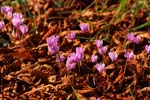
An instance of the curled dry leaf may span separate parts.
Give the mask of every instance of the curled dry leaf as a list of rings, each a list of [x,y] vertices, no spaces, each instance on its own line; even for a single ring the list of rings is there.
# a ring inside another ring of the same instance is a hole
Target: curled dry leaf
[[[146,92],[150,93],[150,87],[145,87],[137,91],[139,93]]]
[[[24,82],[29,84],[33,84],[32,79],[29,78],[32,76],[21,75],[23,76],[18,76],[17,79]]]
[[[50,66],[46,64],[44,65],[39,65],[34,68],[31,73],[33,76],[37,76],[38,77],[39,76],[41,78],[47,78],[51,75],[55,73],[55,72],[52,66]]]
[[[36,88],[32,88],[32,90],[21,95],[21,97],[26,96],[30,97],[31,95],[31,97],[34,96],[35,93],[35,96],[38,91],[40,94],[41,96],[43,91],[43,93],[53,92],[56,91],[55,87],[53,85],[49,84],[47,85],[42,85]]]

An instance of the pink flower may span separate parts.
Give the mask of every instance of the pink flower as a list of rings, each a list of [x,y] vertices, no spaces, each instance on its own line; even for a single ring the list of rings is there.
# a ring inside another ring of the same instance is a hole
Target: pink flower
[[[69,71],[75,68],[76,64],[75,61],[74,63],[72,57],[68,57],[66,63],[66,67],[68,72]]]
[[[13,18],[18,18],[23,20],[23,14],[21,13],[13,13]]]
[[[28,31],[28,26],[26,25],[19,25],[19,28],[22,34],[26,34]]]
[[[135,36],[133,33],[129,33],[127,36],[127,39],[132,43],[134,43],[139,44],[141,41],[141,36],[139,35]]]
[[[53,35],[52,36],[47,38],[46,40],[49,46],[57,45],[57,44],[59,40],[59,36]]]
[[[139,35],[137,35],[134,40],[135,43],[138,44],[141,42],[141,36]]]
[[[0,21],[0,29],[4,28],[5,24],[4,21]]]
[[[129,33],[127,36],[127,38],[131,43],[135,41],[135,37],[133,33]]]
[[[75,38],[76,33],[73,31],[68,35],[65,37],[69,39],[71,40],[74,40]]]
[[[145,49],[146,53],[150,53],[150,45],[145,45]]]
[[[108,49],[108,46],[103,46],[103,41],[101,40],[96,40],[96,45],[98,49],[99,54],[102,55],[106,53]]]
[[[67,70],[71,70],[75,68],[77,62],[78,63],[79,62],[83,59],[84,55],[84,49],[81,47],[77,47],[76,50],[76,52],[71,54],[70,57],[67,58],[66,64]]]
[[[133,59],[134,55],[133,51],[127,52],[129,51],[125,51],[124,57],[128,59],[129,60]]]
[[[13,11],[12,7],[7,6],[2,6],[0,9],[2,14],[3,13],[12,12]]]
[[[78,62],[82,60],[84,56],[84,49],[82,47],[78,47],[76,48],[76,52],[74,56],[75,57],[73,57],[75,62]]]
[[[105,64],[103,63],[97,63],[96,66],[96,68],[100,74],[105,68]]]
[[[23,22],[18,18],[13,18],[12,21],[13,26],[17,27]]]
[[[10,19],[12,16],[12,11],[13,11],[12,7],[7,6],[3,6],[0,8],[1,12],[1,13],[6,14]]]
[[[22,25],[23,19],[24,21],[22,13],[15,13],[14,12],[12,21],[13,27],[14,25],[17,29],[21,23]]]
[[[81,23],[79,26],[82,32],[88,32],[89,30],[89,24],[87,23]]]
[[[102,55],[106,53],[108,49],[108,46],[104,46],[100,48],[98,48],[98,50],[100,55]]]
[[[59,36],[52,35],[52,36],[46,39],[46,41],[48,45],[48,50],[52,55],[59,51],[59,48],[61,47],[58,46]]]
[[[97,62],[98,56],[96,55],[92,55],[91,59],[92,63],[93,63]]]
[[[101,40],[96,40],[96,44],[97,48],[102,48],[103,44],[103,41]]]
[[[119,55],[115,52],[109,52],[108,54],[110,58],[112,61],[113,62],[117,60],[118,56]]]
[[[59,46],[55,45],[57,46],[48,46],[48,50],[52,55],[55,54],[57,54],[55,53],[59,51]]]
[[[84,49],[81,47],[77,47],[76,49],[76,53],[84,54]]]

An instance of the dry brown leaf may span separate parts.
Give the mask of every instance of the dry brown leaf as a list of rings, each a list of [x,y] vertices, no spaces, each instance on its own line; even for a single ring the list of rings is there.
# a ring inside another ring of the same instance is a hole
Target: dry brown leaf
[[[91,94],[91,95],[95,93],[95,89],[89,88],[85,88],[85,87],[81,90],[76,90],[76,92],[81,94],[86,95]]]
[[[20,96],[29,95],[27,96],[32,95],[35,93],[39,91],[40,92],[45,92],[49,91],[53,92],[56,91],[55,87],[54,86],[50,84],[46,85],[43,84],[41,85],[40,86],[36,88],[32,88],[32,90],[25,93]]]
[[[45,42],[47,37],[48,37],[55,33],[57,28],[57,25],[54,25],[49,23],[50,26],[48,27],[50,27],[46,33],[45,33],[40,42],[41,44],[41,42]]]
[[[114,64],[109,64],[111,65],[106,66],[105,70],[106,68],[106,70],[109,69],[114,69],[115,68]]]
[[[8,81],[10,81],[13,77],[13,76],[9,74],[5,76],[4,79]]]
[[[37,76],[38,77],[39,76],[41,78],[47,78],[51,75],[55,73],[55,72],[52,66],[45,64],[43,65],[39,65],[34,68],[31,73],[33,76]]]
[[[150,93],[150,87],[145,87],[136,91],[139,93],[146,92]]]
[[[32,80],[30,79],[31,78],[23,75],[22,76],[21,78],[20,76],[16,78],[19,79],[21,81],[25,82],[29,84],[33,84]]]
[[[123,73],[120,73],[117,78],[113,81],[114,84],[118,82],[119,83],[120,83],[123,77]]]

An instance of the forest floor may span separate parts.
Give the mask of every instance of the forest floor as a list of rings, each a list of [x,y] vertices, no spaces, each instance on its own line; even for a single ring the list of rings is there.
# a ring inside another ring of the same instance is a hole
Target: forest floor
[[[7,17],[1,13],[1,20],[4,20],[5,24],[4,28],[0,30],[0,98],[6,100],[150,100],[150,51],[150,47],[146,49],[145,45],[150,46],[150,0],[77,0],[13,0],[9,0],[5,1],[0,1],[1,6],[10,6],[13,8],[13,12],[20,12],[23,14],[24,22],[29,28],[27,33],[23,34],[19,33],[19,37],[17,31],[12,24],[12,19]],[[67,71],[67,61],[71,55],[72,52],[75,52],[77,47],[82,47],[84,50],[83,58],[81,61],[77,62],[75,68]],[[48,50],[47,38],[51,37],[52,35],[59,36],[59,40],[56,44],[59,46],[59,50],[54,54]],[[109,47],[105,54],[100,54],[97,47],[96,40],[103,40],[103,46]],[[129,38],[127,37],[129,33],[135,34],[135,38],[139,36],[139,43],[131,42]],[[112,61],[109,53],[109,52],[115,51],[118,55],[116,61]],[[96,63],[104,63],[105,67],[101,72],[97,71]],[[80,26],[81,23],[85,23],[89,25],[88,30],[84,33]],[[134,52],[132,59],[125,56],[125,50]],[[98,56],[97,62],[93,63],[90,59],[93,54]],[[70,39],[66,38],[71,32],[75,32],[75,39]],[[63,61],[59,59],[60,55],[63,55],[64,59]]]

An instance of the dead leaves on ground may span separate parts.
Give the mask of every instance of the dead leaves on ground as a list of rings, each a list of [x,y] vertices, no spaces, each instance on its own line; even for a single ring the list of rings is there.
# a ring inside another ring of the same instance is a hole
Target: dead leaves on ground
[[[98,12],[92,9],[85,9],[83,12],[73,11],[74,7],[77,8],[83,4],[82,1],[73,0],[68,8],[66,0],[64,4],[65,8],[49,8],[52,2],[51,1],[47,2],[43,1],[43,2],[32,0],[29,3],[29,9],[33,11],[31,13],[39,15],[33,22],[34,22],[38,34],[22,36],[21,41],[13,41],[13,45],[7,48],[0,48],[0,75],[2,79],[0,88],[4,94],[6,98],[11,99],[15,97],[18,99],[39,99],[62,100],[71,100],[76,98],[76,93],[80,99],[91,100],[96,99],[94,98],[99,97],[103,100],[108,99],[117,99],[130,100],[133,94],[135,98],[148,98],[150,90],[149,86],[150,82],[150,57],[145,53],[144,48],[138,49],[140,45],[136,45],[136,49],[133,51],[137,51],[134,57],[135,60],[127,61],[126,60],[123,55],[124,46],[124,42],[126,39],[126,29],[134,27],[136,23],[136,20],[131,20],[133,17],[127,14],[123,15],[120,19],[116,20],[115,23],[110,23],[113,15],[117,12],[114,11]],[[54,34],[60,35],[60,54],[64,54],[65,56],[69,56],[71,52],[75,52],[74,48],[78,46],[82,46],[85,50],[85,58],[82,65],[79,69],[85,72],[79,72],[76,70],[75,72],[71,73],[65,71],[65,62],[60,63],[56,63],[56,57],[52,56],[47,53],[47,49],[46,38]],[[105,72],[98,74],[94,66],[90,61],[90,56],[93,54],[98,54],[96,46],[93,39],[103,39],[108,33],[109,35],[103,44],[109,45],[109,50],[111,51],[116,50],[119,55],[118,60],[113,64],[107,56],[107,55],[103,57],[99,55],[99,62],[105,60],[106,66]],[[149,31],[142,31],[132,32],[136,35],[140,35],[142,39],[141,47],[146,43],[149,43],[149,37],[150,39]],[[88,22],[90,25],[90,31],[85,33],[80,30],[78,25],[82,22]],[[69,40],[64,37],[72,31],[76,32],[77,38],[74,40]],[[139,17],[140,19],[144,18],[144,12],[139,13]],[[45,10],[44,14],[38,14],[40,13],[38,9]],[[126,46],[130,49],[129,45],[133,45],[127,42]],[[61,13],[64,11],[71,11],[67,13]],[[77,6],[73,4],[77,2]],[[34,2],[36,6],[33,7]],[[75,90],[70,87],[73,86]]]

